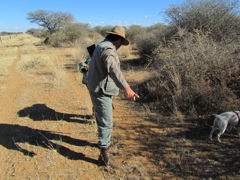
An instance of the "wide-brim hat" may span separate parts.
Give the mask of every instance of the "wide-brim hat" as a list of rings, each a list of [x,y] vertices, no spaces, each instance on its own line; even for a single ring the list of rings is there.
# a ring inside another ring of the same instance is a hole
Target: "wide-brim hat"
[[[126,45],[125,46],[129,44],[129,40],[125,37],[125,28],[121,26],[115,26],[112,30],[111,32],[106,32],[107,34],[111,34],[119,36],[123,38],[123,42],[122,45]]]

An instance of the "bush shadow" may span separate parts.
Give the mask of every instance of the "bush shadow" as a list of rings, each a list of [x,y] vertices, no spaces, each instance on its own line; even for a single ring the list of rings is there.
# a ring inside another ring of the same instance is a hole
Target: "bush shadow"
[[[145,64],[145,60],[142,58],[138,58],[134,59],[130,59],[121,61],[121,69],[124,70],[135,69],[133,70],[142,69]]]
[[[0,144],[6,148],[11,150],[15,150],[20,152],[27,156],[33,157],[32,156],[36,155],[35,152],[24,149],[22,148],[17,144],[22,143],[26,143],[30,145],[39,146],[44,147],[42,148],[52,149],[56,150],[58,153],[67,158],[73,160],[81,160],[96,164],[97,164],[97,160],[87,157],[82,153],[76,152],[75,152],[64,146],[60,144],[62,142],[77,146],[86,146],[97,147],[97,144],[92,144],[85,140],[81,140],[73,138],[72,137],[61,134],[54,132],[42,130],[34,129],[24,126],[8,124],[0,124]],[[56,143],[57,140],[60,143]]]
[[[240,146],[240,142],[235,129],[231,133],[226,132],[221,136],[222,143],[218,142],[216,137],[217,131],[213,137],[213,142],[208,139],[214,117],[210,117],[208,118],[187,119],[182,121],[171,119],[164,119],[156,121],[157,126],[141,127],[141,126],[134,128],[139,130],[138,133],[142,135],[138,140],[146,147],[142,150],[152,153],[148,161],[157,162],[162,162],[167,169],[173,173],[175,177],[194,179],[215,178],[213,179],[223,178],[240,177],[239,175],[240,161],[239,163],[240,152],[239,148]],[[165,131],[164,135],[156,134],[156,131],[150,131],[154,128],[158,128]],[[155,120],[151,119],[151,123]],[[160,174],[165,172],[163,170]]]
[[[34,121],[40,121],[47,120],[54,121],[63,120],[69,122],[80,123],[84,123],[82,124],[88,123],[87,119],[91,119],[92,118],[91,115],[85,115],[69,114],[58,112],[48,107],[44,104],[33,104],[33,105],[29,107],[25,107],[24,109],[18,111],[17,113],[19,117],[28,117]]]

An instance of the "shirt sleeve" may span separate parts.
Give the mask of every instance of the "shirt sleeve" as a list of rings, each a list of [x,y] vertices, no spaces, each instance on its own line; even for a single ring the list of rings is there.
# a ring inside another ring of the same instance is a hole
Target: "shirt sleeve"
[[[103,53],[103,59],[105,67],[107,68],[108,74],[113,80],[118,88],[123,89],[124,89],[128,86],[129,86],[124,77],[120,68],[120,62],[117,53],[111,48],[107,48]]]

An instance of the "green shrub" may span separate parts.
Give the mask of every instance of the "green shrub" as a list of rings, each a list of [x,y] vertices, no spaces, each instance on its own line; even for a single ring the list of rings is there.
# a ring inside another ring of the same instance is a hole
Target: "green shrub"
[[[105,37],[106,36],[106,32],[109,31],[111,31],[113,28],[113,26],[97,26],[93,28],[95,29],[94,30],[100,34]]]
[[[25,32],[28,34],[30,34],[36,37],[41,37],[39,38],[44,37],[46,37],[47,32],[39,29],[38,29],[33,28],[29,29]]]
[[[87,37],[88,35],[91,31],[88,25],[89,24],[73,23],[68,23],[70,24],[66,24],[64,29],[63,30],[63,31],[65,35],[65,40],[69,42],[73,42],[78,39],[83,37]]]
[[[68,43],[66,34],[62,31],[60,31],[53,33],[50,37],[50,38],[48,42],[49,43],[54,47],[58,47],[62,45],[60,44],[67,43]]]

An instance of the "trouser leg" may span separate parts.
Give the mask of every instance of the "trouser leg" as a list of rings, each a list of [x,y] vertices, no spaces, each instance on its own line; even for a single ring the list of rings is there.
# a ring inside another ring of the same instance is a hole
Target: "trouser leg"
[[[112,96],[107,96],[101,93],[96,93],[90,92],[91,97],[95,112],[96,121],[98,126],[98,144],[100,148],[107,148],[110,146],[111,142],[111,137],[113,125],[112,104]]]
[[[100,93],[92,93],[93,92],[90,93],[94,108],[95,111],[95,115],[98,127],[98,136],[99,142],[98,140],[98,145],[100,149],[99,161],[100,165],[110,166],[110,167],[114,168],[118,168],[118,166],[109,153],[109,147],[111,143],[111,137],[113,126],[113,115],[112,113],[113,109],[112,102],[112,98],[111,96],[107,96]]]

